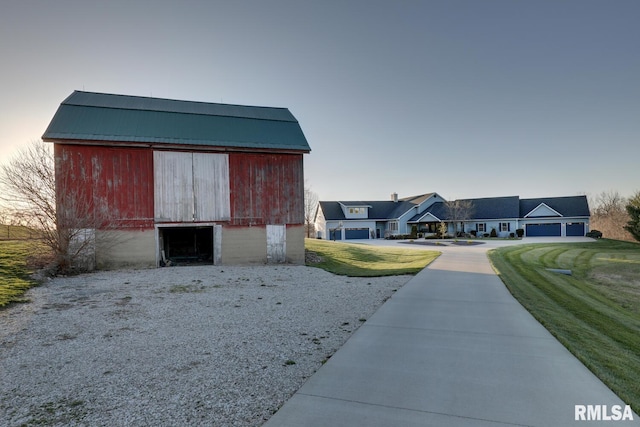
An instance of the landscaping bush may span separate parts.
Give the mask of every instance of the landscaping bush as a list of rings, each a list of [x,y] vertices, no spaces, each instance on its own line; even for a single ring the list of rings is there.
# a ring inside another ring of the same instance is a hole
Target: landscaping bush
[[[390,235],[386,237],[385,238],[385,239],[390,240],[405,240],[415,238],[408,234],[403,234],[401,235]]]
[[[477,237],[477,231],[475,230],[471,230],[470,233],[474,238]]]
[[[510,234],[509,232],[509,236],[511,239],[515,238],[515,233],[511,232]]]
[[[517,230],[516,228],[516,233],[519,238],[522,238],[524,234],[524,229],[520,228],[518,228]]]
[[[497,237],[497,232],[495,228],[492,228],[490,235],[490,237],[494,238]]]

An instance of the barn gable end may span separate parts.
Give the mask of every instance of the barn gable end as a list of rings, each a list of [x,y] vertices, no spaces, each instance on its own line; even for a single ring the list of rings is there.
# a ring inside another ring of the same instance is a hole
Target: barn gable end
[[[99,267],[114,267],[128,265],[162,265],[198,262],[216,264],[225,263],[304,262],[303,225],[303,157],[310,149],[298,122],[288,109],[193,102],[76,91],[63,101],[43,136],[43,140],[54,144],[59,212],[72,219],[73,215],[95,218],[95,259]]]

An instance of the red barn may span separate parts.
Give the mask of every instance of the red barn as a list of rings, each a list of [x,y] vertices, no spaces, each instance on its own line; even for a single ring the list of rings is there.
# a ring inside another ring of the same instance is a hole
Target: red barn
[[[304,263],[304,194],[303,155],[311,151],[298,122],[288,109],[207,103],[74,91],[60,106],[43,136],[43,140],[54,143],[58,212],[73,221],[74,216],[91,217],[95,225],[86,231],[94,238],[95,263],[100,268],[192,263],[231,264],[277,262]]]

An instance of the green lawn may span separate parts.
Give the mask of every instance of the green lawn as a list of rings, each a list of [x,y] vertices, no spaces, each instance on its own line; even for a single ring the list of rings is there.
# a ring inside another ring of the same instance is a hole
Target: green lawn
[[[305,249],[321,257],[322,262],[307,264],[324,269],[335,274],[357,277],[367,277],[412,274],[416,274],[439,256],[441,252],[421,250],[381,247],[358,244],[352,244],[314,239],[305,239]]]
[[[25,302],[23,295],[26,290],[35,284],[28,276],[30,271],[27,265],[27,260],[29,256],[33,256],[37,252],[36,244],[32,241],[10,240],[8,241],[0,241],[0,307],[4,307],[11,303],[20,302]]]
[[[561,342],[622,399],[636,411],[640,410],[640,244],[602,239],[597,242],[517,245],[489,251],[489,256],[500,277],[517,300]],[[572,276],[551,272],[548,268],[572,270]]]

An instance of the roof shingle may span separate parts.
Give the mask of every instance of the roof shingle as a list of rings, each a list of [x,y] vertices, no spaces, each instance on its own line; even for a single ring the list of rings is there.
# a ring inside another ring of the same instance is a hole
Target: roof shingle
[[[520,201],[520,217],[523,218],[538,206],[543,203],[556,211],[566,217],[589,217],[590,213],[587,198],[585,195],[577,196],[560,197],[544,198],[522,199]]]

